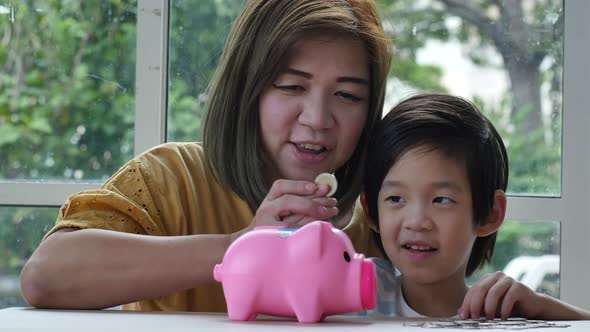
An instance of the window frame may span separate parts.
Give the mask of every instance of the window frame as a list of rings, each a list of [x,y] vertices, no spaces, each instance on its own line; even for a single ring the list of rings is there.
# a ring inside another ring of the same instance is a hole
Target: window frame
[[[561,221],[560,260],[560,299],[590,310],[590,287],[586,287],[586,280],[590,280],[590,264],[580,264],[580,253],[590,252],[590,242],[587,238],[590,234],[590,207],[585,198],[590,195],[590,151],[581,143],[590,141],[590,131],[586,128],[590,122],[590,95],[586,90],[590,83],[590,66],[587,61],[590,57],[590,44],[586,43],[586,34],[575,32],[590,31],[590,22],[586,17],[590,10],[590,1],[564,1],[564,46],[562,148],[562,184],[560,197],[509,196],[506,219],[524,221]],[[169,6],[169,0],[138,0],[137,19],[137,45],[135,103],[135,131],[134,156],[166,141]],[[82,190],[99,188],[101,184],[97,182],[77,182],[4,180],[0,184],[0,206],[39,206],[60,207],[69,195]]]

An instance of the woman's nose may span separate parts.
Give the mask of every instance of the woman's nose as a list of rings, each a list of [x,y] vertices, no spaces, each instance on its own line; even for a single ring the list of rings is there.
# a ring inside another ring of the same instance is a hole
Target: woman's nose
[[[302,110],[298,120],[301,124],[309,127],[315,130],[321,130],[331,128],[334,124],[334,120],[329,100],[323,95],[319,93],[315,95],[309,95],[307,100],[303,104]]]

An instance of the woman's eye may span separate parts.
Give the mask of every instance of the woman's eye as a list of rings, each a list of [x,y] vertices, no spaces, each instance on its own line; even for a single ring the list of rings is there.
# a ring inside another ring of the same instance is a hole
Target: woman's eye
[[[349,101],[355,102],[359,102],[363,100],[363,98],[357,97],[357,96],[347,92],[340,91],[335,94]]]
[[[297,91],[303,91],[304,89],[304,88],[298,85],[281,85],[273,84],[273,87],[280,90],[286,91],[290,91],[294,92]]]
[[[435,199],[434,197],[433,203],[445,204],[449,204],[453,202],[454,201],[450,198],[446,197],[436,197]]]

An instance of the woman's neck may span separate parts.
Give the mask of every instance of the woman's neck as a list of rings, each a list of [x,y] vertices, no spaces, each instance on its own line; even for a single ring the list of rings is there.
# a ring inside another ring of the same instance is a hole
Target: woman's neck
[[[463,277],[451,279],[429,284],[424,284],[412,282],[402,275],[402,290],[404,298],[409,307],[418,313],[425,316],[432,317],[446,318],[456,316],[458,310],[462,304],[464,297],[467,292],[468,288]]]

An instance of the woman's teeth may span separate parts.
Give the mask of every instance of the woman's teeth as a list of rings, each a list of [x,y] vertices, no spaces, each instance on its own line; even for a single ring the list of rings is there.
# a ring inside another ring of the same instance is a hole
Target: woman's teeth
[[[306,150],[314,152],[320,152],[324,150],[325,149],[324,147],[320,145],[310,144],[297,144],[297,147],[302,150]]]

